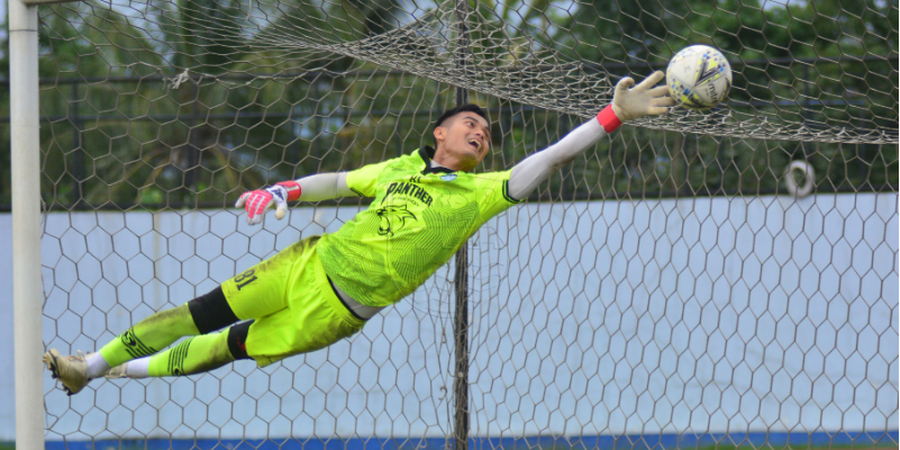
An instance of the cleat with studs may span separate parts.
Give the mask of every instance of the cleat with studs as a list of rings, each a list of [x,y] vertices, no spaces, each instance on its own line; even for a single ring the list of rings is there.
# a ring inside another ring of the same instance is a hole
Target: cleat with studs
[[[125,363],[109,369],[103,374],[106,379],[113,379],[130,378],[126,373],[126,369],[127,363]]]
[[[88,383],[91,379],[87,375],[87,365],[84,354],[80,351],[75,355],[64,356],[55,349],[51,349],[43,355],[43,361],[51,372],[52,378],[57,379],[62,383],[65,390],[69,396],[73,395],[81,391]]]

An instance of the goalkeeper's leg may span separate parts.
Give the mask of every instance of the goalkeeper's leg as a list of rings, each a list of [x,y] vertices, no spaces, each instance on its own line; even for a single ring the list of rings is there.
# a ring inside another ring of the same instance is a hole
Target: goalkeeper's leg
[[[191,375],[212,370],[239,359],[250,359],[246,352],[245,345],[247,334],[252,321],[236,324],[223,332],[202,335],[188,338],[175,346],[155,355],[133,360],[113,368],[106,374],[106,378],[137,378]]]
[[[331,328],[332,320],[319,320],[319,315],[308,315],[316,323],[311,329],[294,321],[288,301],[293,302],[310,311],[318,311],[326,298],[333,304],[328,310],[342,307],[316,258],[315,245],[318,235],[295,243],[275,256],[224,282],[219,288],[182,306],[157,313],[141,321],[94,354],[63,356],[53,348],[45,354],[44,361],[70,394],[78,393],[91,379],[106,375],[111,377],[189,374],[213,369],[234,360],[247,357],[247,343],[256,350],[249,352],[259,365],[266,365],[290,355],[320,348],[357,331],[364,322],[357,319],[344,307],[347,316],[337,320],[340,326]],[[193,338],[156,357],[149,357],[183,337],[205,335],[240,320],[259,319],[248,342],[249,321],[231,329],[226,333]],[[297,333],[302,330],[318,330],[323,325],[327,332]],[[244,338],[240,344],[228,345],[235,336]]]
[[[99,358],[88,355],[89,377],[94,378],[104,375],[110,367],[115,368],[129,361],[153,355],[183,337],[205,335],[241,320],[254,319],[270,315],[288,307],[286,293],[289,282],[302,286],[307,283],[296,282],[291,272],[298,260],[304,260],[315,254],[316,236],[298,242],[274,256],[235,276],[207,294],[190,301],[185,305],[155,314],[140,322],[116,339],[99,350]],[[213,349],[211,336],[189,343],[182,343],[175,347],[198,345]],[[223,356],[226,352],[221,347],[214,347]],[[293,325],[286,322],[283,327],[287,330]],[[246,330],[242,328],[246,340]]]
[[[98,356],[103,356],[97,361],[91,361],[92,357],[88,356],[89,378],[100,377],[109,367],[116,367],[128,361],[154,354],[183,337],[206,334],[232,324],[238,320],[225,298],[222,289],[218,287],[205,295],[196,298],[184,305],[154,314],[135,325],[117,338],[100,349]]]
[[[112,368],[121,367],[129,361],[147,357],[166,347],[182,337],[206,334],[238,321],[220,287],[181,306],[159,312],[143,320],[106,345],[98,353],[88,354],[86,358],[82,354],[64,356],[55,349],[50,349],[43,358],[54,378],[58,378],[70,395],[78,392],[91,380],[107,373]],[[214,337],[209,337],[197,342],[197,347],[209,350],[217,350]],[[218,352],[216,362],[228,351],[225,345],[226,352]]]

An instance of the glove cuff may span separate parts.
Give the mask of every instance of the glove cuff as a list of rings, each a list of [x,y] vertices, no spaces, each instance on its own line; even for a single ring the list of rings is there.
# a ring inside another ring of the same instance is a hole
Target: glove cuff
[[[293,201],[298,200],[300,196],[302,191],[300,185],[295,181],[285,181],[276,183],[277,186],[281,186],[286,190],[287,194],[287,201]]]
[[[607,133],[610,133],[620,126],[622,122],[617,116],[614,111],[611,104],[610,104],[598,113],[597,119],[600,124],[604,128]]]

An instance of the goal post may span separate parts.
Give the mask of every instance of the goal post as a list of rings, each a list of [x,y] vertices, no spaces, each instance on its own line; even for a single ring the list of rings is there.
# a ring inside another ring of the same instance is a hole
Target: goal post
[[[587,449],[848,447],[881,450],[898,445],[898,162],[897,5],[887,2],[838,3],[737,1],[552,1],[500,2],[448,0],[434,2],[314,0],[117,0],[49,4],[10,2],[10,116],[13,196],[16,413],[16,447],[279,448],[304,450],[517,447]],[[719,47],[732,63],[735,79],[729,100],[705,113],[681,109],[622,127],[553,175],[530,198],[487,223],[446,267],[408,299],[378,315],[351,341],[261,368],[244,361],[201,376],[151,380],[96,380],[77,396],[65,397],[39,364],[45,347],[91,352],[149,314],[187,301],[301,238],[335,231],[368,204],[355,198],[294,206],[285,220],[250,227],[232,206],[239,193],[289,178],[358,168],[432,145],[432,124],[444,109],[470,101],[485,108],[495,142],[479,171],[502,171],[560,139],[610,101],[616,81],[664,69],[669,56],[693,42]]]
[[[41,244],[40,137],[39,131],[38,22],[37,6],[27,4],[19,0],[10,0],[7,4],[9,11],[10,104],[11,150],[10,154],[13,221],[13,293],[14,327],[15,421],[17,445],[21,448],[44,448],[43,367],[37,355],[43,352],[41,321],[43,298],[40,251]]]

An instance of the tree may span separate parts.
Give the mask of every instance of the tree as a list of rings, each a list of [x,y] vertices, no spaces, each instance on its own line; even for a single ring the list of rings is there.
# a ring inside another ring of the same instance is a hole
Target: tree
[[[43,195],[51,207],[67,208],[82,202],[90,206],[157,207],[185,204],[227,206],[240,190],[314,172],[349,169],[431,143],[428,136],[433,115],[453,103],[453,87],[418,76],[387,71],[376,57],[367,62],[329,51],[330,46],[391,36],[386,42],[412,66],[422,59],[455,65],[455,17],[452,11],[426,12],[422,7],[395,0],[374,2],[293,0],[256,2],[252,14],[243,0],[152,0],[145,4],[72,3],[41,8],[41,66],[42,86]],[[762,116],[792,127],[897,130],[897,5],[871,0],[853,3],[790,2],[787,6],[759,0],[586,2],[544,0],[491,2],[480,0],[469,2],[468,55],[473,82],[507,93],[511,99],[472,95],[478,101],[501,114],[494,134],[505,138],[488,167],[505,167],[556,140],[582,119],[527,106],[529,94],[571,102],[593,100],[599,86],[579,84],[579,72],[600,80],[605,75],[644,75],[687,44],[706,43],[721,48],[733,63],[735,79],[728,108],[743,117]],[[820,190],[874,190],[897,185],[897,146],[737,140],[640,129],[617,133],[614,141],[552,179],[548,191],[581,198],[774,192],[783,184],[782,170],[792,159],[806,158],[818,169]],[[8,166],[0,168],[0,204],[9,200]]]

